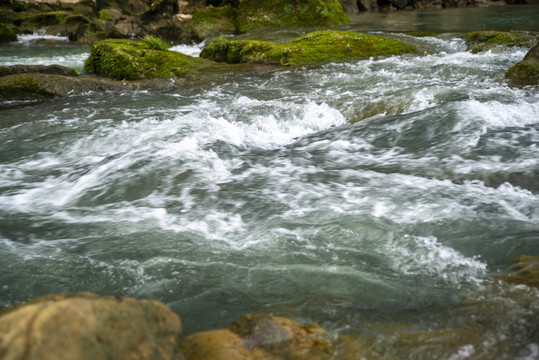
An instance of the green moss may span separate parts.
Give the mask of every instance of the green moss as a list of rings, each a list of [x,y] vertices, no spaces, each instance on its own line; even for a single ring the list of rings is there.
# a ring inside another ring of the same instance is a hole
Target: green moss
[[[509,69],[505,75],[505,77],[511,80],[516,83],[521,84],[539,85],[539,68],[531,64],[523,63],[521,62],[514,65]]]
[[[341,4],[338,0],[245,0],[240,2],[237,12],[236,23],[238,32],[242,33],[261,28],[286,28],[309,27],[326,27],[344,24],[350,21],[344,11]]]
[[[417,49],[398,40],[378,35],[372,35],[341,31],[317,31],[285,43],[275,43],[249,40],[229,41],[222,37],[210,42],[203,50],[200,56],[216,61],[232,63],[275,63],[285,65],[300,65],[319,62],[342,61],[367,58],[375,56],[386,56],[417,52]]]
[[[213,63],[203,59],[195,58],[182,54],[176,52],[155,50],[147,44],[131,40],[118,40],[110,39],[99,42],[92,47],[91,53],[84,66],[84,70],[89,73],[93,73],[115,79],[137,80],[148,78],[178,78],[186,76],[212,64]]]
[[[12,80],[7,81],[0,83],[0,99],[15,99],[38,98],[49,98],[54,96],[45,89],[41,87],[37,81],[29,76],[21,76],[17,76]]]
[[[1,23],[0,24],[0,43],[3,42],[8,42],[17,41],[17,36],[11,27],[5,24]]]
[[[229,6],[224,6],[222,7],[211,7],[202,9],[198,9],[193,12],[192,19],[187,30],[191,35],[193,39],[200,41],[219,34],[232,34],[236,32],[235,20],[236,14],[236,10]]]
[[[489,31],[476,31],[469,33],[466,37],[466,41],[472,44],[467,48],[473,53],[475,53],[488,50],[496,46],[521,47],[531,47],[537,40],[536,36],[521,32],[511,32]]]
[[[38,14],[31,16],[29,20],[33,23],[39,26],[43,26],[54,25],[62,23],[67,17],[67,13],[62,11],[55,11],[53,12],[47,12]]]

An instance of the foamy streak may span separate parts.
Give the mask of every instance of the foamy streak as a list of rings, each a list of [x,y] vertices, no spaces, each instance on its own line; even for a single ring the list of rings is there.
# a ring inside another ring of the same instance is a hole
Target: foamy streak
[[[41,40],[41,39],[46,40],[50,40],[62,42],[69,42],[69,41],[68,37],[64,36],[47,35],[44,31],[39,31],[41,32],[35,32],[32,34],[22,34],[17,36],[17,42],[25,45],[29,45],[34,42]]]
[[[204,42],[202,42],[198,44],[187,45],[183,44],[170,47],[169,50],[179,52],[189,56],[198,57],[204,46]]]

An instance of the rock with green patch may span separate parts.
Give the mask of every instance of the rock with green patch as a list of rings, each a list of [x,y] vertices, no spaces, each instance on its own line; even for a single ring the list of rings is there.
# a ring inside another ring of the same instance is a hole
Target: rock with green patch
[[[12,28],[6,24],[0,23],[0,43],[5,42],[10,42],[17,41],[17,36]]]
[[[152,78],[182,78],[214,64],[209,60],[191,57],[174,51],[168,51],[156,50],[146,43],[132,40],[119,40],[109,39],[97,43],[93,46],[89,58],[85,61],[84,69],[86,72],[100,75],[114,79],[136,80]]]
[[[537,36],[526,32],[515,32],[487,31],[476,31],[468,34],[466,38],[468,44],[468,51],[476,53],[492,49],[498,46],[517,47],[531,47],[537,42]]]
[[[200,56],[219,62],[236,63],[254,63],[292,65],[299,65],[322,62],[347,61],[372,57],[398,55],[417,52],[416,48],[398,40],[380,35],[373,35],[342,31],[318,31],[303,36],[285,43],[277,43],[249,40],[228,40],[224,37],[220,37],[209,43],[203,50]]]
[[[0,66],[0,77],[5,76],[17,74],[36,73],[57,75],[70,76],[78,76],[78,73],[72,68],[54,64],[52,65],[22,65]]]
[[[210,7],[202,9],[197,9],[193,12],[191,21],[189,23],[187,30],[194,41],[201,41],[212,36],[224,34],[234,34],[236,30],[235,22],[236,10],[229,6],[225,6],[221,7]]]
[[[539,41],[535,46],[531,48],[522,61],[512,66],[507,72],[505,76],[508,79],[512,82],[519,85],[539,85]]]
[[[237,29],[239,33],[243,33],[262,28],[287,28],[312,27],[323,28],[345,24],[350,21],[343,9],[341,3],[337,0],[243,0],[239,2],[236,19]]]

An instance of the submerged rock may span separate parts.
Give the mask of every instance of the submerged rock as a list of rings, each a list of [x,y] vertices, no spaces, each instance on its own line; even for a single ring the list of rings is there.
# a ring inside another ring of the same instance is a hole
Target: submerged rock
[[[476,31],[468,34],[465,40],[469,43],[468,50],[474,53],[490,50],[498,46],[517,47],[532,47],[537,41],[537,36],[531,34],[526,32],[512,32],[490,31]]]
[[[188,360],[217,359],[225,360],[272,359],[310,359],[315,360],[330,359],[333,352],[331,340],[328,334],[316,324],[310,324],[304,325],[286,318],[261,314],[250,314],[237,319],[225,329],[215,330],[193,334],[182,341],[182,351]]]
[[[507,274],[496,277],[508,282],[517,284],[521,284],[534,287],[539,288],[539,256],[531,256],[521,255],[511,261],[512,266],[511,271]]]
[[[114,79],[137,80],[155,78],[181,78],[197,72],[203,68],[213,65],[213,62],[203,59],[191,57],[177,52],[158,50],[154,48],[149,44],[142,42],[130,40],[117,40],[109,39],[97,43],[93,46],[89,57],[84,64],[84,68],[86,72],[100,75]]]
[[[151,300],[136,300],[131,298],[113,297],[104,297],[89,293],[72,293],[68,294],[39,297],[29,302],[0,310],[0,353],[3,359],[17,360],[28,359],[54,360],[71,359],[81,360],[86,359],[135,359],[140,360],[181,359],[178,342],[182,332],[179,317],[162,303]]]
[[[321,62],[340,61],[362,59],[377,56],[386,56],[417,52],[416,48],[398,40],[379,35],[373,35],[342,31],[317,31],[285,43],[277,43],[249,40],[228,40],[223,37],[218,38],[208,44],[202,51],[199,56],[220,62],[235,63],[254,63],[292,65],[298,65]]]
[[[539,41],[536,45],[531,48],[522,61],[512,66],[507,72],[505,76],[508,79],[512,82],[518,85],[539,85]]]

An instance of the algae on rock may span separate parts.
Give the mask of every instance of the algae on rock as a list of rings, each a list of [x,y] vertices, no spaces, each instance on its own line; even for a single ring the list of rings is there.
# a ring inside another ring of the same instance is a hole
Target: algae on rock
[[[223,6],[221,7],[210,7],[201,9],[197,9],[193,12],[191,20],[187,28],[187,31],[192,39],[196,41],[201,41],[212,36],[224,34],[232,34],[236,33],[235,16],[236,18],[236,10],[229,6]]]
[[[205,47],[201,53],[201,57],[221,62],[234,63],[256,63],[290,65],[299,65],[322,62],[354,60],[378,56],[390,56],[417,52],[416,48],[398,40],[379,35],[373,35],[342,31],[316,31],[285,43],[278,43],[250,40],[228,40],[223,37],[216,38]]]
[[[537,36],[524,32],[512,32],[490,31],[476,31],[469,33],[466,37],[466,41],[469,43],[468,50],[474,53],[490,50],[498,46],[517,47],[531,47],[537,42]]]
[[[84,69],[86,72],[100,75],[114,79],[133,80],[137,80],[155,78],[181,78],[196,72],[201,69],[212,65],[213,62],[203,59],[191,57],[177,52],[157,50],[142,42],[131,40],[125,40],[109,39],[98,42],[93,46],[89,57],[84,64]]]
[[[13,29],[9,26],[3,23],[0,23],[0,43],[5,42],[10,42],[17,41],[17,36]]]
[[[529,50],[522,61],[512,66],[507,72],[505,76],[508,79],[512,82],[518,85],[539,85],[539,42]]]
[[[341,3],[337,0],[266,0],[262,1],[256,0],[244,0],[239,3],[236,20],[238,32],[242,33],[261,28],[328,27],[345,24],[351,22],[343,9]]]

